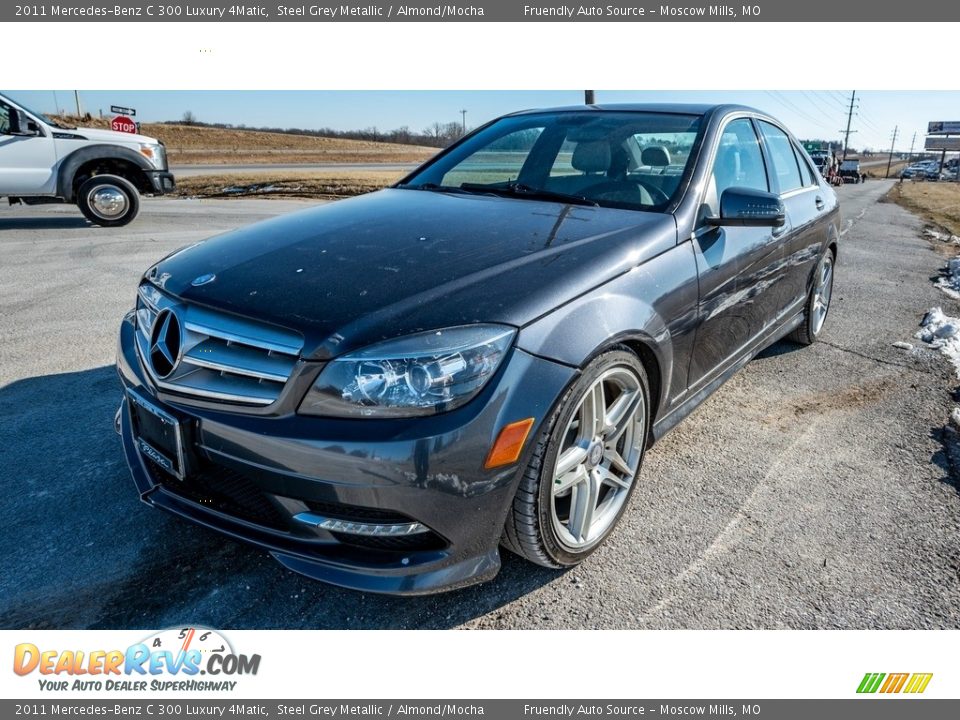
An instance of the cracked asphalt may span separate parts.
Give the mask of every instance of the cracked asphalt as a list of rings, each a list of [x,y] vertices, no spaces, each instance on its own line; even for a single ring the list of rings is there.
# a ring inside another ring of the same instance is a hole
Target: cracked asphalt
[[[261,552],[139,504],[111,424],[121,391],[112,365],[116,330],[143,270],[164,253],[212,234],[304,205],[294,201],[236,200],[232,201],[146,200],[141,218],[126,229],[91,228],[73,208],[53,206],[0,210],[0,427],[4,572],[0,580],[0,626],[7,628],[157,628],[190,623],[232,628],[960,628],[960,492],[956,436],[945,429],[958,381],[948,363],[912,337],[924,312],[935,304],[958,316],[960,307],[930,283],[945,258],[920,237],[921,221],[894,204],[878,202],[891,183],[878,181],[840,189],[844,217],[852,220],[842,240],[832,307],[823,341],[807,349],[779,342],[754,360],[647,454],[639,485],[617,533],[580,568],[561,573],[538,568],[505,553],[503,570],[493,582],[446,595],[404,599],[359,594],[308,581],[281,568]],[[916,345],[911,352],[892,347],[899,339]]]

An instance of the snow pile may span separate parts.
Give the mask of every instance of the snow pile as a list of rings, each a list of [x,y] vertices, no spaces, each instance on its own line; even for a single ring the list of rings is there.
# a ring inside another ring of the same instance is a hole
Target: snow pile
[[[921,329],[917,332],[916,337],[929,344],[935,349],[939,349],[941,353],[948,357],[955,366],[959,378],[960,376],[960,319],[945,315],[940,307],[934,307],[925,314],[921,322]]]
[[[948,260],[949,261],[944,274],[936,280],[937,287],[951,297],[960,300],[960,256]]]

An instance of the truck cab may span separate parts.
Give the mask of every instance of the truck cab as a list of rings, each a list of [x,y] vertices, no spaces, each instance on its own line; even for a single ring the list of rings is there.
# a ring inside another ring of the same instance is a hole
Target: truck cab
[[[7,197],[11,204],[73,203],[94,224],[107,227],[127,225],[139,213],[140,195],[162,195],[175,189],[175,179],[168,169],[165,147],[159,140],[146,136],[92,128],[67,127],[0,94],[0,197]]]

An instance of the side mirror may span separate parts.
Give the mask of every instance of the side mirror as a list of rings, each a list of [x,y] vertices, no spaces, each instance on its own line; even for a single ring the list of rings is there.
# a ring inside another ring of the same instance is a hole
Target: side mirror
[[[707,218],[707,223],[713,226],[782,227],[785,223],[785,208],[779,197],[772,193],[747,188],[733,187],[723,191],[720,201],[720,216]]]
[[[35,136],[40,134],[39,128],[34,121],[30,120],[24,112],[18,109],[11,108],[9,112],[9,134],[19,136]]]

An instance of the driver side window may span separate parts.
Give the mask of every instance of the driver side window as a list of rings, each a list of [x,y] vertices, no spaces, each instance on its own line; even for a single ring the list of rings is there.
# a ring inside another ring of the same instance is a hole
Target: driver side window
[[[731,122],[724,128],[714,161],[712,172],[709,178],[705,202],[711,214],[719,215],[720,199],[724,190],[731,187],[737,187],[768,191],[769,187],[762,153],[752,122],[747,118],[740,118]]]

